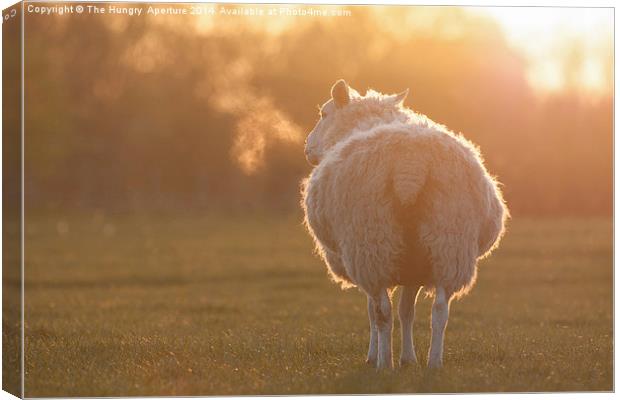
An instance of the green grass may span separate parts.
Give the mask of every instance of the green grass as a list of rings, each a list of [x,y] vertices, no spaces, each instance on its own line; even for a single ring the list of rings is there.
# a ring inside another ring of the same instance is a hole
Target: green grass
[[[130,218],[107,218],[99,215],[68,219],[28,217],[26,237],[26,387],[25,396],[218,395],[235,394],[378,393],[534,391],[612,391],[612,224],[610,219],[556,220],[512,220],[502,246],[493,256],[480,264],[478,282],[470,295],[453,303],[446,335],[444,369],[436,373],[417,366],[379,373],[364,363],[368,334],[365,297],[356,290],[342,291],[329,281],[323,265],[312,253],[312,245],[297,217],[225,217],[181,218],[137,216]],[[419,299],[414,332],[418,360],[424,365],[429,342],[430,298]],[[394,351],[397,362],[401,334],[396,321]]]

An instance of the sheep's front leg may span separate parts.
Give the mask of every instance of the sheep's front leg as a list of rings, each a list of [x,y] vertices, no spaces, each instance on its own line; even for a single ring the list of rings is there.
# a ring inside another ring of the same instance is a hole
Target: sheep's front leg
[[[387,290],[383,288],[377,296],[373,296],[373,303],[378,335],[378,353],[377,368],[381,369],[393,367],[392,356],[392,330],[393,322],[391,306],[391,302]]]
[[[417,362],[413,340],[413,326],[416,300],[421,287],[404,286],[402,290],[399,305],[399,315],[401,330],[401,338],[402,342],[400,360],[400,365],[416,364]]]
[[[450,298],[446,294],[445,290],[441,287],[436,287],[435,296],[431,314],[432,314],[431,326],[432,330],[431,343],[429,352],[428,363],[428,368],[438,368],[442,366],[444,339],[444,335],[448,320],[449,314],[449,308]]]
[[[378,343],[378,334],[376,321],[376,317],[374,309],[374,304],[372,298],[369,296],[367,296],[367,304],[369,320],[370,328],[370,335],[368,353],[366,362],[375,366],[377,365]]]

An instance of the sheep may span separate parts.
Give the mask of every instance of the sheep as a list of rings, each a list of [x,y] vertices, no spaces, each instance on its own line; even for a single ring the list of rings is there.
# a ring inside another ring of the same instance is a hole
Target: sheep
[[[316,244],[316,251],[327,265],[330,277],[343,288],[357,287],[366,294],[370,329],[367,362],[379,368],[392,368],[392,295],[396,287],[402,286],[398,309],[401,326],[401,365],[417,363],[412,334],[415,304],[422,287],[429,296],[434,296],[431,314],[432,333],[427,366],[431,368],[442,367],[444,334],[447,325],[451,301],[468,293],[476,281],[477,261],[489,255],[500,243],[509,213],[497,181],[486,171],[478,148],[465,138],[403,106],[408,90],[396,95],[385,95],[370,89],[363,97],[342,79],[332,86],[331,99],[320,107],[320,119],[306,139],[305,150],[307,161],[315,167],[301,185],[305,226]]]

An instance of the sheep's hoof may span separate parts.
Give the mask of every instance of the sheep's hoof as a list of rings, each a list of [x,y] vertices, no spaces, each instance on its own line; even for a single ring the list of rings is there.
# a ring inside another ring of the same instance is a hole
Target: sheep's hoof
[[[442,362],[441,360],[435,361],[437,360],[429,360],[427,367],[430,369],[437,370],[442,368]]]
[[[417,360],[414,356],[414,358],[401,358],[400,361],[400,366],[403,367],[413,366],[418,364]]]
[[[384,363],[386,364],[381,363],[377,363],[376,369],[380,371],[383,370],[389,370],[393,369],[393,365],[390,361],[389,363]]]

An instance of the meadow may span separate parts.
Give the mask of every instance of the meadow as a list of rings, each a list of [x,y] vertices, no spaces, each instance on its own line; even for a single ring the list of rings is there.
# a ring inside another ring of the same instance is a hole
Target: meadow
[[[447,331],[444,368],[438,372],[415,366],[379,372],[365,364],[368,329],[365,296],[356,290],[342,291],[329,280],[298,215],[278,216],[207,215],[202,217],[153,215],[112,216],[99,213],[67,217],[26,216],[25,396],[232,395],[261,394],[588,391],[613,391],[613,309],[612,218],[585,219],[513,218],[502,246],[492,257],[481,262],[477,285],[469,296],[453,303]],[[430,299],[419,296],[414,333],[418,361],[424,366],[429,342]],[[394,350],[397,365],[400,344],[400,331],[396,320]]]

